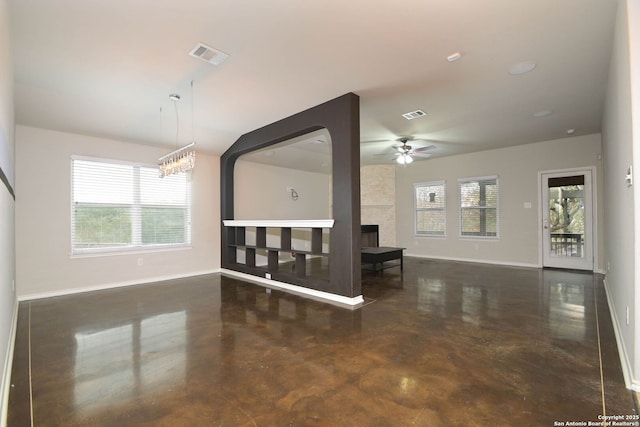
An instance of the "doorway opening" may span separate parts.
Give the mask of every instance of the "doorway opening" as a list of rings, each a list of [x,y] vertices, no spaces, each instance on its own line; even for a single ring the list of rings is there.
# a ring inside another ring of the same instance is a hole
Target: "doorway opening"
[[[565,172],[541,173],[542,213],[543,267],[549,267],[570,269],[589,270],[593,271],[593,214],[592,175],[590,170],[574,170]]]

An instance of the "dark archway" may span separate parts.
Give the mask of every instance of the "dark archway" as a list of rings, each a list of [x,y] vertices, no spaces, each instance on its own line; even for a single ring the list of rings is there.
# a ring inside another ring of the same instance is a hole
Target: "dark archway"
[[[361,296],[360,221],[360,160],[359,97],[351,92],[342,96],[253,131],[242,136],[221,156],[221,220],[234,219],[234,171],[235,163],[241,155],[259,149],[324,128],[330,133],[332,144],[332,192],[334,225],[330,233],[329,263],[330,281],[306,281],[294,284],[351,298]],[[230,233],[221,223],[222,230],[221,255],[222,268],[234,270],[235,261],[231,251],[236,249],[229,247]]]

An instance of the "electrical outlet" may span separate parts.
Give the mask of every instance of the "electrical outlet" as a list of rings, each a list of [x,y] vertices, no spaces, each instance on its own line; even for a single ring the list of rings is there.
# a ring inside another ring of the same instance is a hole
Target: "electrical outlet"
[[[267,279],[271,279],[271,274],[269,273],[265,273],[265,278]]]
[[[138,266],[142,266],[143,264],[143,258],[138,258],[137,260],[137,264]]]

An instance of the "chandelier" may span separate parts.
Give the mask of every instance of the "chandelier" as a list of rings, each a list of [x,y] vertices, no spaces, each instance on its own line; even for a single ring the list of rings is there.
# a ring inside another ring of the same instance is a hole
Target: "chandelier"
[[[165,155],[158,159],[159,171],[160,178],[173,174],[184,173],[192,170],[195,165],[196,155],[195,150],[191,149],[195,144],[193,136],[194,132],[193,111],[193,81],[191,81],[191,112],[192,142]],[[176,147],[179,135],[179,125],[177,103],[180,99],[180,96],[176,94],[169,95],[170,100],[174,102],[176,117]]]
[[[195,141],[160,158],[159,159],[160,178],[170,175],[189,171],[194,168],[196,156],[194,150],[188,150],[195,145]]]

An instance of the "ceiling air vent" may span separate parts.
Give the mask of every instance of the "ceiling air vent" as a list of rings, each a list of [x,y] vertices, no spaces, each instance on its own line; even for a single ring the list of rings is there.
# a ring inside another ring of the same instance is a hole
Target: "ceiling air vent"
[[[198,58],[204,61],[217,66],[223,63],[229,56],[225,53],[201,43],[197,43],[199,44],[188,54],[196,58]]]
[[[410,120],[421,117],[427,115],[425,114],[428,114],[421,110],[417,110],[403,114],[401,115],[408,120]]]

